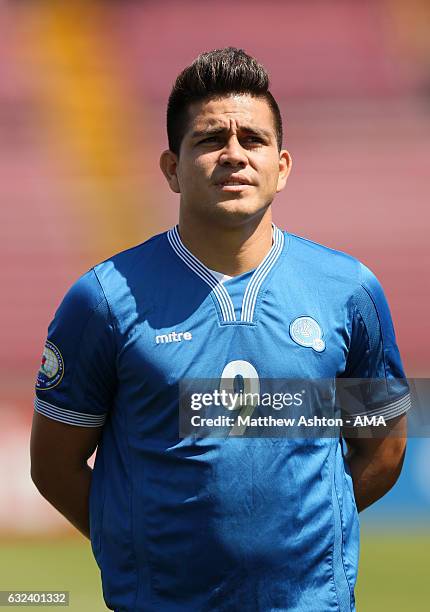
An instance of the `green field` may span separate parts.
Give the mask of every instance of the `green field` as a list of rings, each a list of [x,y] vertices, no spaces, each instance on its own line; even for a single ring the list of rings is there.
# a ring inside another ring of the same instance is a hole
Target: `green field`
[[[430,534],[418,533],[403,535],[367,533],[362,539],[360,572],[357,590],[357,612],[379,612],[387,610],[391,612],[421,612],[429,609],[430,586],[429,564]],[[84,539],[75,538],[57,541],[3,541],[0,550],[0,590],[70,590],[70,605],[67,609],[76,612],[99,612],[107,610],[103,603],[98,569],[92,557],[89,545]],[[63,610],[66,608],[52,606],[50,610]],[[24,610],[22,606],[13,607],[18,610]]]
[[[0,590],[65,590],[70,592],[70,603],[69,607],[49,606],[47,610],[69,610],[75,612],[100,612],[108,610],[103,601],[98,567],[93,559],[89,542],[78,536],[64,540],[45,541],[35,540],[30,542],[9,540],[0,544]],[[43,609],[34,607],[14,606],[13,610],[22,610]]]

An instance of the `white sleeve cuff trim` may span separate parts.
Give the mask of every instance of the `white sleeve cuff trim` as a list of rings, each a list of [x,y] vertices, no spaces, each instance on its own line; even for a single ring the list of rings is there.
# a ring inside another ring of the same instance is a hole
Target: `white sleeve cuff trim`
[[[370,417],[375,416],[377,417],[382,416],[385,420],[389,420],[397,417],[407,412],[411,407],[411,397],[409,393],[408,394],[399,399],[371,410],[352,414],[348,416],[355,417],[363,417],[365,416]]]
[[[42,400],[36,396],[35,401],[35,410],[47,417],[67,424],[86,427],[97,427],[101,426],[106,422],[107,413],[99,415],[81,413],[61,408]]]

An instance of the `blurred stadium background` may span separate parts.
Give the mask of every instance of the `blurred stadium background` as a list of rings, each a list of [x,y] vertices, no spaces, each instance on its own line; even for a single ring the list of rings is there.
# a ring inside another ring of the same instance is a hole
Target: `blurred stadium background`
[[[284,112],[286,143],[296,162],[287,188],[274,204],[275,222],[291,231],[357,256],[378,274],[390,302],[400,346],[409,378],[430,376],[429,268],[430,6],[428,0],[398,0],[208,1],[176,0],[42,2],[19,0],[2,3],[0,15],[0,47],[3,58],[0,68],[0,236],[2,298],[0,306],[2,325],[0,430],[0,589],[70,589],[72,610],[104,611],[98,574],[87,544],[38,495],[29,478],[28,439],[32,413],[33,385],[49,320],[68,286],[91,265],[176,223],[178,201],[168,190],[158,168],[159,153],[166,147],[164,116],[168,92],[177,73],[201,51],[229,45],[241,46],[265,64],[271,74],[272,90]],[[363,547],[357,598],[359,611],[427,610],[429,595],[430,439],[411,439],[405,467],[397,487],[379,503],[362,515]]]

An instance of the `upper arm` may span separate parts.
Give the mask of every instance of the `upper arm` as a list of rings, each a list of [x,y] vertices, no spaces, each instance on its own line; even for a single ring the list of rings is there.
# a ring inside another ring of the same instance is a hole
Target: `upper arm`
[[[116,388],[116,350],[114,329],[106,299],[94,271],[90,270],[73,285],[64,298],[49,327],[48,335],[36,384],[36,396],[31,441],[32,475],[39,479],[50,473],[59,473],[59,470],[81,468],[96,448],[104,424],[112,404]]]
[[[39,372],[37,377],[35,407],[36,411],[51,419],[80,427],[99,427],[105,422],[112,403],[116,388],[116,354],[115,331],[106,299],[94,271],[90,270],[74,284],[66,295],[51,322]]]
[[[360,263],[361,279],[351,299],[351,320],[350,343],[345,373],[339,381],[339,391],[342,410],[350,417],[383,417],[387,423],[405,414],[410,407],[409,387],[404,371],[397,344],[390,312],[383,290],[378,280],[368,268]]]
[[[380,465],[384,466],[387,471],[394,470],[401,467],[406,449],[407,427],[407,420],[406,413],[393,419],[387,420],[384,428],[379,427],[375,428],[368,428],[365,435],[354,435],[348,436],[348,430],[344,431],[344,436],[347,443],[350,448],[364,458],[375,461]],[[356,429],[353,433],[357,433]]]
[[[35,411],[33,418],[30,447],[31,463],[31,474],[34,482],[40,485],[47,484],[53,478],[59,477],[67,471],[81,469],[95,450],[100,439],[102,427],[77,427],[47,417]]]

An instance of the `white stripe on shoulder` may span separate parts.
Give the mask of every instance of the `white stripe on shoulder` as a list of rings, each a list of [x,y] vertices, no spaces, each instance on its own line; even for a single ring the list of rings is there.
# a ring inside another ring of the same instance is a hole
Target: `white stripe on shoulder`
[[[107,413],[99,415],[80,413],[59,407],[42,400],[36,396],[34,404],[35,410],[41,414],[52,419],[68,424],[77,426],[88,427],[97,427],[101,426],[106,422]]]

